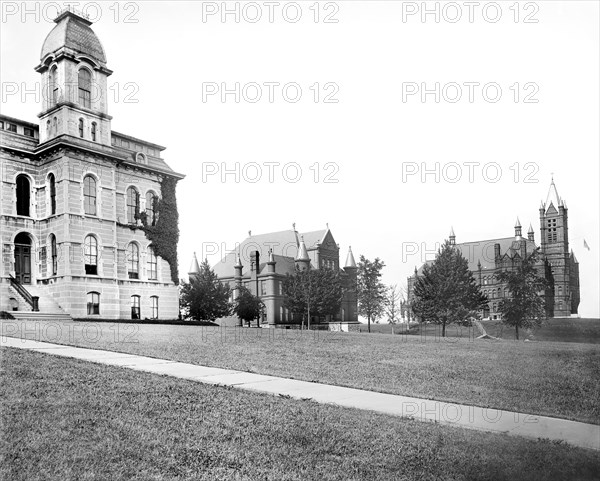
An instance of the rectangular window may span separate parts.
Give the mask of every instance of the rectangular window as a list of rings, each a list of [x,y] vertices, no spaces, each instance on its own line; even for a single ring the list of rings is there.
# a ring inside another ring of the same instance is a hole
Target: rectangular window
[[[262,296],[267,295],[267,288],[266,281],[262,280],[260,284],[261,286],[261,294]]]
[[[79,91],[79,104],[86,108],[91,108],[91,92],[80,88]]]
[[[135,295],[131,297],[131,318],[134,319],[140,319],[140,296]]]
[[[26,127],[24,127],[24,135],[31,137],[34,137],[34,130],[30,128]]]
[[[151,319],[158,319],[158,298],[157,296],[153,296],[149,299],[151,300]]]
[[[8,123],[7,122],[6,129],[8,131],[16,133],[17,132],[17,128],[16,124]]]
[[[95,292],[91,292],[87,294],[87,314],[90,315],[100,315],[99,308],[100,303],[99,298],[99,294]]]

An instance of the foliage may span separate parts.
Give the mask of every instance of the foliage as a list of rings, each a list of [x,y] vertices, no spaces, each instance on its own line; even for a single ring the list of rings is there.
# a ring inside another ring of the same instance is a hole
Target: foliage
[[[297,269],[293,275],[288,274],[283,283],[283,293],[285,297],[284,306],[292,312],[308,317],[308,324],[310,328],[310,316],[317,316],[336,315],[340,311],[343,294],[340,278],[338,273],[330,269],[309,269],[304,271]]]
[[[181,305],[186,312],[186,318],[190,318],[198,320],[213,321],[219,318],[229,315],[231,311],[231,306],[229,302],[230,292],[229,286],[220,282],[217,276],[211,268],[205,259],[201,264],[199,273],[190,277],[190,282],[181,284]]]
[[[164,177],[161,183],[161,198],[157,200],[154,206],[155,213],[155,221],[154,225],[148,225],[145,212],[139,215],[143,224],[142,228],[149,240],[156,256],[159,256],[168,262],[171,272],[171,278],[175,285],[179,283],[178,263],[177,252],[177,246],[179,239],[178,214],[176,196],[176,189],[177,179],[170,177]]]
[[[547,316],[545,302],[540,293],[549,287],[549,283],[544,276],[540,275],[536,266],[539,258],[539,248],[524,258],[518,266],[511,270],[505,270],[496,275],[498,281],[506,284],[510,294],[509,298],[502,299],[499,303],[499,311],[502,316],[502,323],[515,328],[515,338],[519,340],[519,328],[528,328],[539,327]]]
[[[249,325],[250,322],[260,318],[261,313],[264,307],[264,304],[259,297],[253,295],[250,290],[243,286],[240,286],[236,288],[238,292],[233,307],[233,312],[242,322],[246,321]]]
[[[487,305],[488,299],[481,291],[468,267],[468,263],[459,250],[446,241],[437,254],[433,263],[425,265],[421,276],[417,277],[414,288],[414,300],[412,304],[413,312],[424,321],[431,322],[442,325],[442,337],[445,337],[447,324],[463,321],[471,317],[479,317],[479,311]]]
[[[400,303],[401,299],[401,293],[397,285],[387,286],[385,312],[387,316],[388,323],[393,324],[399,322],[401,315],[401,307]]]
[[[387,288],[381,281],[381,271],[385,265],[378,257],[372,263],[361,254],[358,266],[358,281],[357,285],[358,289],[358,313],[368,319],[368,331],[370,332],[371,321],[376,321],[384,314],[387,301]]]

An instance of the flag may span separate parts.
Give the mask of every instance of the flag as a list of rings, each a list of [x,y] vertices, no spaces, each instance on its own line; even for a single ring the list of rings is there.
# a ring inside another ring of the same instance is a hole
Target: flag
[[[586,248],[589,252],[590,248],[585,239],[584,238],[583,244],[584,248]]]

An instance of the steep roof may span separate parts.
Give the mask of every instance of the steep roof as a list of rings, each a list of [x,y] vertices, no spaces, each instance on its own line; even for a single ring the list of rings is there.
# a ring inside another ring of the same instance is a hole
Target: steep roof
[[[297,232],[291,229],[282,231],[257,235],[252,235],[246,238],[239,246],[239,250],[244,268],[243,273],[249,272],[250,266],[250,256],[252,252],[258,250],[260,255],[260,261],[261,272],[268,259],[269,248],[273,250],[274,258],[276,262],[276,272],[282,273],[286,273],[291,264],[289,272],[293,272],[294,268],[294,259],[298,252]],[[220,277],[230,277],[234,275],[234,267],[236,263],[238,248],[226,254],[226,256],[214,266],[213,270]],[[308,251],[314,250],[317,246],[324,238],[328,230],[324,229],[319,231],[314,231],[302,234],[306,247]]]
[[[514,255],[515,249],[519,249],[519,242],[513,237],[507,237],[505,238],[493,239],[456,244],[456,248],[460,250],[463,256],[467,259],[469,268],[473,272],[478,272],[478,263],[481,263],[482,271],[493,269],[495,268],[495,255],[494,248],[495,244],[500,244],[500,254],[502,256],[508,253],[510,257]],[[537,247],[534,241],[521,238],[526,244],[526,249],[528,253],[533,252]],[[417,272],[420,276],[425,265],[433,263],[433,260],[429,260],[419,268]]]

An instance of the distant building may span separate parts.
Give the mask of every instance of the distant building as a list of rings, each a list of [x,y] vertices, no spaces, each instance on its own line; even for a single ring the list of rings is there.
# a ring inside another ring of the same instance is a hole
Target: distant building
[[[302,320],[299,316],[285,308],[282,284],[288,274],[293,274],[296,269],[331,269],[339,272],[344,293],[341,310],[337,315],[324,318],[311,317],[312,326],[319,324],[330,329],[347,329],[348,324],[358,324],[356,284],[357,280],[357,267],[351,249],[349,249],[344,267],[340,269],[339,247],[329,229],[299,234],[295,229],[259,235],[251,235],[240,244],[238,249],[227,254],[224,259],[213,267],[221,282],[228,283],[235,297],[235,287],[245,286],[255,295],[259,296],[266,307],[261,323],[266,327],[290,327],[300,325]],[[239,325],[239,319],[234,316],[217,321],[224,325]],[[198,268],[198,262],[194,259],[189,275],[193,275]]]
[[[40,63],[36,68],[43,86],[43,102],[39,125],[0,115],[0,241],[2,245],[2,258],[0,264],[0,310],[22,317],[135,318],[176,318],[178,314],[178,287],[172,280],[170,264],[155,255],[149,241],[140,227],[140,213],[145,213],[148,222],[156,222],[156,202],[161,196],[162,181],[168,178],[176,181],[184,176],[174,172],[161,157],[163,146],[111,131],[111,117],[108,113],[107,79],[113,72],[107,68],[105,51],[86,18],[76,12],[64,11],[55,20],[56,25],[48,35],[42,47]],[[31,313],[37,307],[40,312]]]
[[[547,313],[549,317],[569,317],[577,314],[580,301],[579,272],[579,265],[574,253],[569,249],[568,226],[568,211],[565,201],[559,197],[554,180],[552,180],[546,201],[541,203],[539,210],[541,243],[536,245],[533,227],[529,226],[527,238],[522,237],[522,227],[518,218],[516,222],[514,237],[508,237],[457,244],[453,228],[448,240],[460,250],[469,263],[469,267],[482,291],[489,299],[488,307],[483,312],[483,318],[500,319],[500,314],[498,309],[500,300],[509,296],[508,288],[497,281],[496,274],[501,271],[516,268],[525,256],[531,254],[536,248],[540,248],[540,257],[538,267],[539,273],[549,280],[551,287],[542,294],[546,301]],[[408,305],[412,302],[415,279],[422,273],[424,264],[408,280]]]

